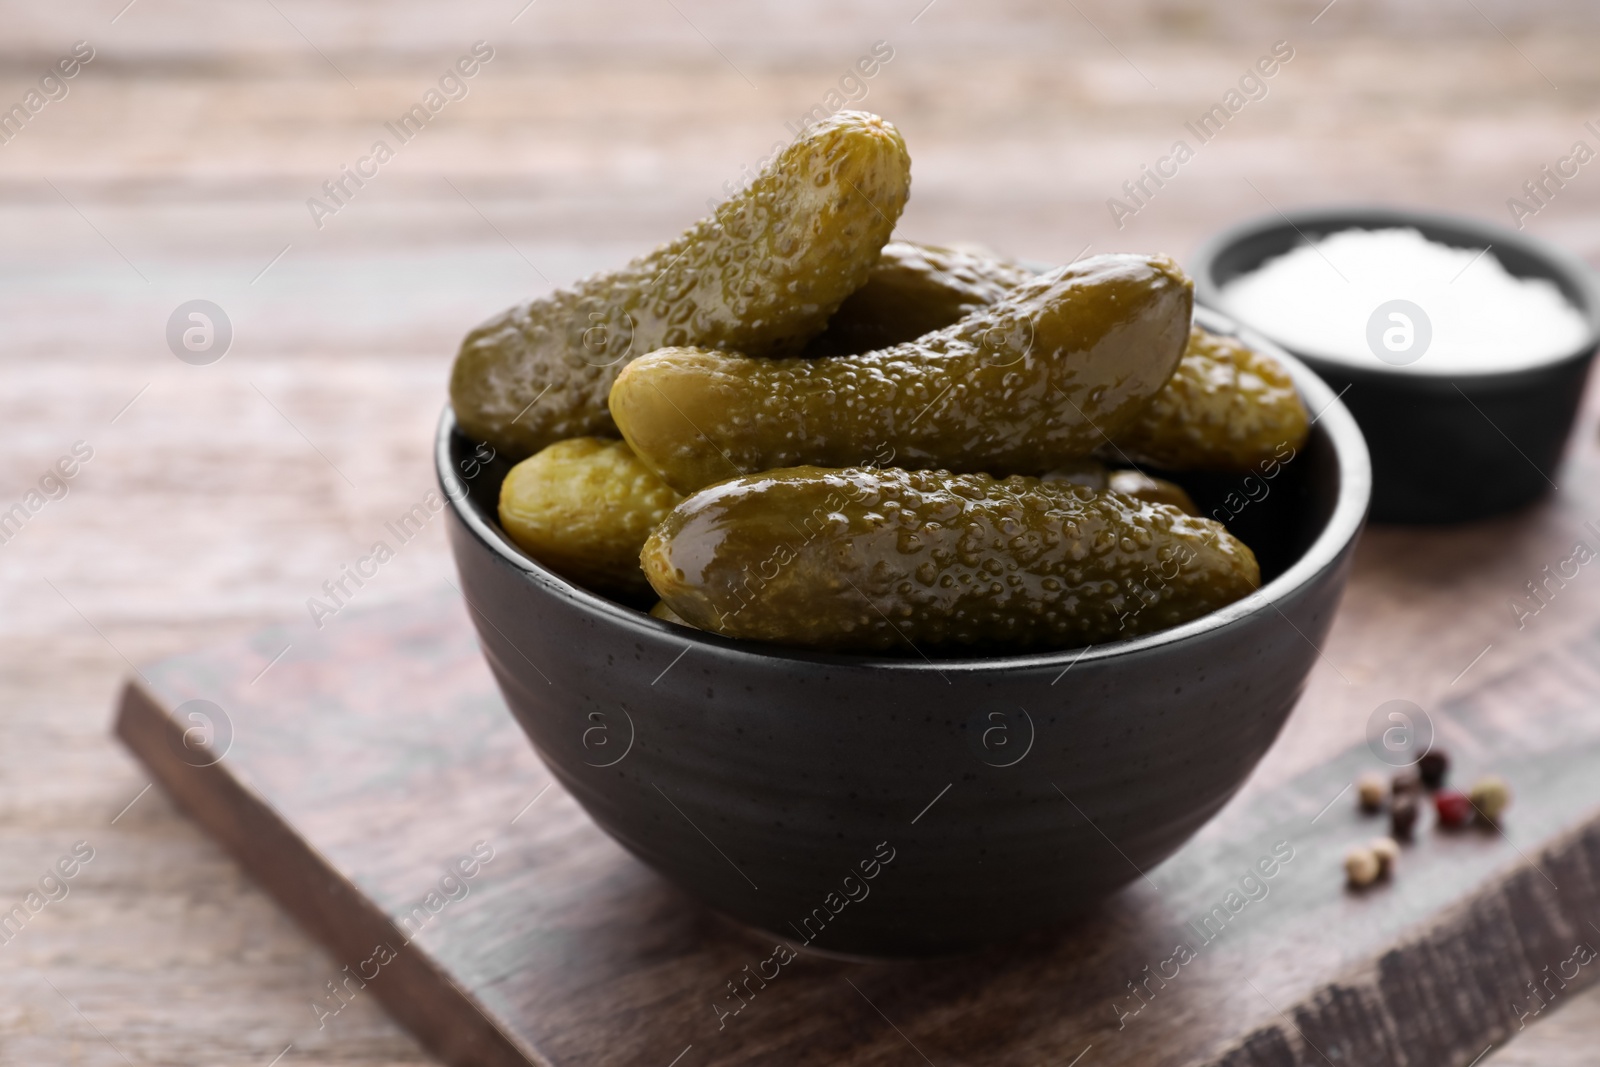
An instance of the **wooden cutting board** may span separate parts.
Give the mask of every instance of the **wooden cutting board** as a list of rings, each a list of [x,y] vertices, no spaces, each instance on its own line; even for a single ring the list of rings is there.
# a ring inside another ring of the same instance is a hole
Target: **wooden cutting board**
[[[1357,812],[1349,786],[1358,772],[1385,768],[1361,739],[1290,775],[1259,775],[1188,847],[1072,926],[977,956],[916,965],[849,962],[804,955],[775,967],[776,945],[698,907],[606,838],[551,779],[498,698],[457,595],[336,618],[321,630],[289,627],[144,667],[123,693],[116,730],[174,798],[334,955],[341,969],[308,996],[307,1025],[333,1026],[344,1003],[372,996],[449,1064],[636,1064],[663,1067],[746,1064],[1234,1065],[1400,1064],[1463,1067],[1600,977],[1600,785],[1600,631],[1575,579],[1564,624],[1513,657],[1491,657],[1428,712],[1464,779],[1491,767],[1512,781],[1518,798],[1501,831],[1436,832],[1427,816],[1394,881],[1358,894],[1342,886],[1341,856],[1386,825]],[[1406,560],[1472,552],[1473,538],[1427,552],[1429,533],[1377,532],[1382,555],[1361,565],[1349,610],[1375,643],[1413,639],[1417,617],[1373,583]],[[1327,707],[1345,642],[1297,715]],[[1590,499],[1526,520],[1564,533]],[[1519,553],[1545,551],[1539,538],[1521,535]],[[1399,676],[1407,660],[1397,651],[1382,669]]]

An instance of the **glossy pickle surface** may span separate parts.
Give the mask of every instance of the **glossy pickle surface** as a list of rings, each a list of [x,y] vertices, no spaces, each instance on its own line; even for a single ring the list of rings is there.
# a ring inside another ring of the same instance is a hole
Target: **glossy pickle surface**
[[[1151,503],[1169,504],[1190,515],[1199,515],[1200,511],[1186,490],[1171,481],[1151,476],[1139,470],[1127,469],[1112,469],[1095,458],[1086,457],[1068,463],[1042,476],[1042,480],[1072,483],[1101,491],[1110,490]]]
[[[1213,334],[1195,326],[1184,356],[1170,380],[1124,429],[1113,435],[1113,447],[1102,450],[1109,458],[1125,458],[1171,470],[1251,471],[1262,463],[1303,446],[1309,432],[1309,416],[1290,375],[1278,361],[1235,338]]]
[[[977,251],[941,247],[897,240],[886,244],[862,286],[842,303],[825,330],[806,347],[805,355],[833,355],[865,352],[905,342],[956,323],[974,311],[999,301],[1012,289],[1035,276],[1037,272],[1012,261]]]
[[[1288,448],[1302,447],[1308,430],[1308,416],[1288,373],[1275,359],[1237,340],[1194,327],[1183,359],[1170,380],[1104,453],[1110,460],[1132,460],[1174,470],[1249,472]],[[860,351],[904,342],[949,325],[982,306],[996,302],[1036,272],[1014,260],[974,251],[951,250],[896,240],[887,245],[863,287],[843,304],[828,328],[806,351],[817,354]]]
[[[626,361],[664,346],[697,345],[763,355],[793,354],[822,329],[839,304],[863,283],[909,196],[909,158],[899,132],[877,116],[847,110],[816,124],[778,155],[754,182],[680,237],[625,266],[509,309],[473,330],[463,342],[451,375],[451,402],[463,432],[517,460],[563,438],[616,433],[606,403],[611,384]]]
[[[1260,582],[1252,551],[1213,521],[1114,492],[1031,478],[890,469],[800,467],[733,479],[702,491],[679,504],[649,538],[640,557],[644,571],[663,602],[691,625],[732,637],[839,651],[896,651],[904,654],[1057,649],[1124,639],[1189,621],[1249,594]]]
[[[650,533],[682,498],[634,457],[626,442],[587,437],[559,441],[514,466],[501,484],[498,512],[501,526],[520,548],[566,577],[598,591],[632,597],[648,594],[650,588],[639,566],[639,551]]]
[[[1039,474],[1089,452],[1123,427],[1169,379],[1186,346],[1192,309],[1192,282],[1164,256],[1109,255],[1094,257],[1032,279],[952,326],[890,348],[855,355],[767,360],[696,348],[665,348],[626,366],[612,390],[610,404],[616,423],[637,454],[675,488],[687,493],[732,476],[803,464],[842,468],[871,462],[908,468]]]

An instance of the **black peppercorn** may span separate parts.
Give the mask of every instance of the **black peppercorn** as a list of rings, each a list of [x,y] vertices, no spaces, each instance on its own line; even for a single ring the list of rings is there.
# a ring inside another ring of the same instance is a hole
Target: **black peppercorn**
[[[1391,836],[1398,841],[1411,841],[1419,814],[1419,808],[1415,795],[1411,793],[1396,796],[1391,806]]]
[[[1448,773],[1450,762],[1447,753],[1441,750],[1432,750],[1421,757],[1417,765],[1421,781],[1424,787],[1430,791],[1438,790],[1444,783]]]

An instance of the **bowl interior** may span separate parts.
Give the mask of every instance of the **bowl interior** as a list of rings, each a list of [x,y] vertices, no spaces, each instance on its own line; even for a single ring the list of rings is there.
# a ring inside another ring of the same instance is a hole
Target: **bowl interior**
[[[1282,461],[1247,474],[1167,474],[1188,489],[1203,513],[1223,523],[1255,552],[1262,568],[1262,592],[1186,624],[1114,644],[1014,656],[950,657],[929,664],[908,648],[904,658],[815,652],[727,639],[695,630],[690,639],[755,655],[906,670],[994,670],[1120,655],[1186,639],[1229,624],[1258,609],[1261,598],[1282,597],[1311,580],[1341,553],[1358,532],[1366,515],[1372,475],[1366,445],[1351,416],[1334,394],[1310,369],[1262,337],[1237,329],[1222,314],[1197,307],[1196,321],[1216,333],[1237,333],[1249,343],[1277,356],[1289,369],[1314,420],[1309,441]],[[441,483],[465,525],[501,557],[546,586],[621,625],[671,633],[683,640],[685,631],[647,615],[648,603],[627,605],[596,594],[561,577],[519,550],[502,531],[497,518],[498,489],[512,464],[500,455],[485,461],[477,445],[458,430],[447,405],[440,422],[436,459]]]

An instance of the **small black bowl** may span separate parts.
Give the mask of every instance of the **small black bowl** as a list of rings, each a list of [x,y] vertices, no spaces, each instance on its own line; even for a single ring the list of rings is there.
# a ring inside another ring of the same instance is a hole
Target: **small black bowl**
[[[726,638],[664,622],[576,586],[524,554],[502,533],[495,515],[503,464],[487,466],[446,409],[437,429],[436,465],[448,508],[451,545],[481,646],[510,708],[557,779],[605,831],[662,875],[717,910],[796,946],[860,956],[921,956],[975,949],[1059,922],[1149,871],[1197,831],[1240,786],[1273,741],[1301,692],[1339,601],[1368,502],[1371,469],[1360,431],[1325,383],[1284,355],[1309,408],[1321,413],[1304,448],[1250,477],[1197,485],[1195,497],[1252,545],[1264,566],[1258,593],[1186,625],[1107,646],[1021,656],[933,660],[824,654]],[[1202,311],[1201,322],[1225,333],[1230,324]]]
[[[1527,504],[1549,490],[1572,428],[1592,359],[1600,342],[1600,293],[1591,270],[1580,259],[1531,236],[1469,218],[1360,206],[1269,215],[1229,228],[1203,244],[1192,263],[1198,303],[1232,314],[1221,300],[1221,286],[1306,241],[1346,229],[1414,228],[1431,240],[1456,247],[1491,250],[1512,276],[1550,279],[1591,324],[1588,339],[1574,352],[1524,370],[1444,373],[1391,367],[1374,357],[1369,368],[1333,360],[1289,346],[1291,351],[1320,375],[1340,394],[1366,436],[1373,462],[1372,521],[1424,524],[1460,522],[1505,512]]]

